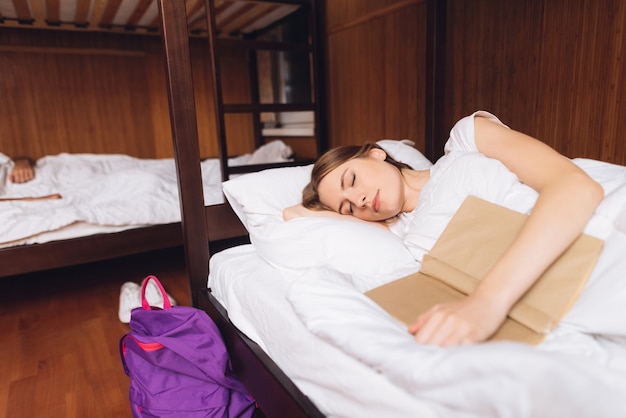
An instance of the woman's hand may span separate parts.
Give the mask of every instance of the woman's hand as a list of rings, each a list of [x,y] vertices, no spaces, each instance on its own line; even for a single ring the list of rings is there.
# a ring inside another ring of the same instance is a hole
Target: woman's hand
[[[301,204],[297,204],[293,206],[288,207],[283,210],[283,220],[288,221],[297,218],[302,217],[319,216],[323,216],[316,213],[316,212],[306,208]]]
[[[496,332],[506,317],[507,309],[496,305],[492,299],[484,299],[471,295],[460,300],[435,306],[418,317],[409,328],[409,332],[414,335],[415,341],[422,344],[436,345],[445,347],[483,342]]]

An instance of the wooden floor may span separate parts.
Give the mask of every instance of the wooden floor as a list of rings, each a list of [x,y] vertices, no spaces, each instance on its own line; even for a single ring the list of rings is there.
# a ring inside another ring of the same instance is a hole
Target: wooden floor
[[[140,283],[146,275],[153,274],[159,278],[168,292],[182,305],[189,305],[190,301],[182,248],[177,248],[137,256],[41,273],[0,279],[0,333],[2,340],[0,347],[0,417],[15,418],[55,417],[64,418],[131,417],[128,401],[129,381],[121,366],[118,347],[119,338],[130,328],[118,320],[119,293],[121,285],[127,281]]]

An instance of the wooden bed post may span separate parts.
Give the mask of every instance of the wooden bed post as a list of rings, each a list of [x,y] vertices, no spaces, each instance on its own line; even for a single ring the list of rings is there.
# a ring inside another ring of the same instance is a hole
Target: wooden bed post
[[[201,172],[196,115],[194,98],[185,0],[159,0],[158,5],[162,28],[162,36],[164,47],[167,85],[172,133],[179,189],[184,247],[189,278],[192,304],[199,307],[199,295],[193,290],[205,288],[207,282],[209,253]]]
[[[218,48],[214,6],[212,0],[206,0],[205,2],[210,65],[211,69],[211,80],[213,88],[213,101],[215,112],[215,127],[218,140],[218,149],[220,156],[222,179],[225,180],[229,179],[230,173],[228,165],[228,153],[226,144],[225,121],[223,112],[220,111],[223,98],[222,93],[221,76],[220,74],[221,70],[217,60]]]
[[[447,139],[442,126],[445,94],[445,65],[446,43],[446,0],[427,0],[427,9],[426,82],[426,102],[425,151],[426,157],[432,161],[436,161],[443,153],[443,145]]]

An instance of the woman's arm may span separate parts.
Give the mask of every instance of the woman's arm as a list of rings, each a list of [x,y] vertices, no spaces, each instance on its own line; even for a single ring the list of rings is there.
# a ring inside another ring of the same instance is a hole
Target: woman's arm
[[[475,117],[475,140],[479,151],[489,157],[500,160],[523,182],[538,192],[538,199],[527,221],[512,245],[481,281],[479,285],[471,295],[459,302],[437,306],[418,318],[409,329],[417,342],[445,346],[483,341],[491,336],[499,327],[514,304],[534,283],[556,258],[579,236],[603,197],[603,189],[572,162],[545,144],[529,136],[509,129],[482,117]]]

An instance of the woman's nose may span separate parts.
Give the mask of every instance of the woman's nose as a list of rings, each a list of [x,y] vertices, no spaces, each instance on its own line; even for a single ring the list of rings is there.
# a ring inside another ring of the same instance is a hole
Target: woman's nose
[[[357,189],[354,189],[349,192],[348,200],[350,200],[352,204],[359,208],[362,208],[366,206],[366,193]]]
[[[365,193],[357,193],[355,199],[354,204],[358,207],[362,208],[366,206],[366,197]]]

